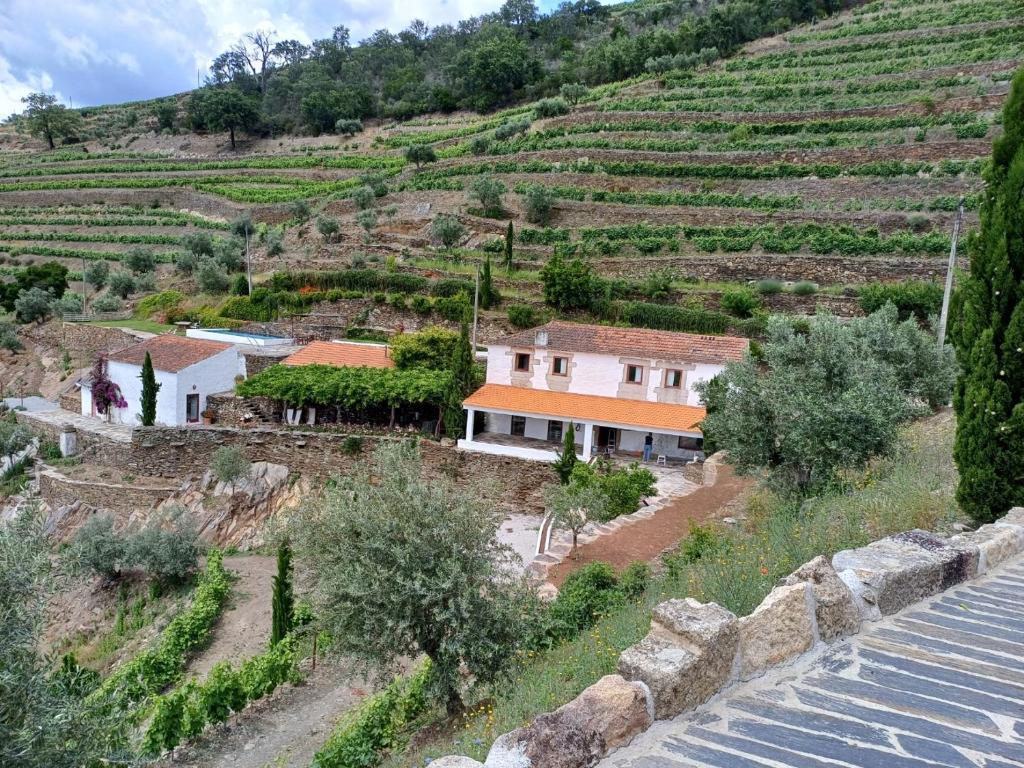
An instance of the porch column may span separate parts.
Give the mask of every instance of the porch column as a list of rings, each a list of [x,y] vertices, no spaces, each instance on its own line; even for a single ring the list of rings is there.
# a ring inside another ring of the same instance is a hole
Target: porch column
[[[466,437],[466,441],[472,441],[474,436],[473,434],[476,410],[472,408],[467,408]]]
[[[584,422],[583,427],[584,432],[583,436],[582,457],[584,462],[589,462],[591,457],[593,438],[593,424]]]

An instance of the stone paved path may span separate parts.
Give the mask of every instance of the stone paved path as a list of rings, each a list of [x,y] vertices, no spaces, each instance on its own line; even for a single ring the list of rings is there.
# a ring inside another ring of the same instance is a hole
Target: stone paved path
[[[131,441],[132,430],[130,426],[119,424],[109,424],[93,418],[62,409],[57,408],[53,410],[28,412],[24,414],[26,418],[55,426],[59,428],[65,424],[70,423],[80,431],[100,435],[113,441],[127,443]]]
[[[751,682],[729,689],[706,705],[675,720],[659,723],[599,764],[604,768],[832,768],[843,765],[858,768],[1019,768],[1024,765],[1024,560],[1023,556],[984,577],[955,588],[873,624],[857,636]]]

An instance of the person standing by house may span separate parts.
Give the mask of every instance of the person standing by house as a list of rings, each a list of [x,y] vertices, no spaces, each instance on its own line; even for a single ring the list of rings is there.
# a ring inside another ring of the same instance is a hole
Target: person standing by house
[[[649,462],[651,457],[653,445],[653,436],[651,432],[648,432],[644,438],[643,461],[645,463]]]

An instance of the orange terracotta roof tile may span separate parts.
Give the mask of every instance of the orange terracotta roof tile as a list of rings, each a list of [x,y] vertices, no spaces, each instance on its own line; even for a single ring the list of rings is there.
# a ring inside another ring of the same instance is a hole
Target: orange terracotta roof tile
[[[388,355],[388,347],[383,345],[340,342],[314,341],[283,360],[281,364],[294,366],[309,365],[328,365],[338,367],[364,367],[387,368],[394,367],[394,362]]]
[[[142,366],[149,351],[154,369],[170,372],[176,372],[202,361],[231,348],[231,344],[206,340],[188,338],[171,334],[163,334],[149,339],[108,356],[108,360]]]
[[[549,391],[495,384],[485,384],[464,401],[464,406],[484,410],[499,410],[519,414],[601,424],[678,432],[701,433],[698,426],[706,414],[705,408],[701,407]]]
[[[627,328],[573,323],[562,321],[553,321],[536,328],[525,330],[501,339],[496,343],[516,347],[536,347],[538,332],[547,332],[546,348],[569,352],[585,352],[626,356],[637,356],[686,362],[722,363],[741,360],[749,345],[748,339],[737,337],[693,334],[637,328]]]

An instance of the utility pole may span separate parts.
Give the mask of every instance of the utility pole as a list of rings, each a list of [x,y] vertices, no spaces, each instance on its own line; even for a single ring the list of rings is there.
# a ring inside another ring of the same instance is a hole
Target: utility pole
[[[964,209],[964,198],[961,197],[958,204],[957,213],[954,223],[951,247],[939,322],[937,343],[940,352],[944,346],[953,281],[956,259],[959,233]]]
[[[250,248],[250,237],[249,228],[247,224],[244,228],[245,232],[246,263],[248,290],[249,295],[252,295],[253,290],[251,267]]]
[[[475,276],[475,287],[473,313],[472,342],[472,349],[474,361],[476,358],[478,312],[479,302],[480,278],[480,268],[477,264]]]

